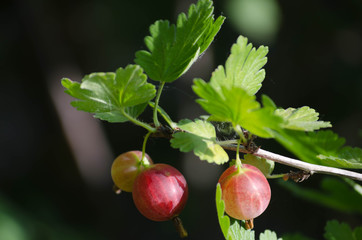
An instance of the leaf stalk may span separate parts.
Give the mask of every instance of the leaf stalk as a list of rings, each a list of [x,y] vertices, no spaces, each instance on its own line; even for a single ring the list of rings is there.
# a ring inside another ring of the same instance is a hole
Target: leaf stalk
[[[158,110],[157,112],[158,107],[161,94],[164,86],[166,82],[162,81],[164,82],[161,82],[157,91],[157,94],[155,100],[155,105],[153,113],[153,120],[156,127],[156,128],[160,126],[160,124],[158,120]]]
[[[121,108],[121,113],[130,121],[135,124],[144,128],[149,132],[152,132],[153,133],[157,131],[157,129],[152,127],[151,125],[150,127],[150,125],[140,121],[139,120],[134,118],[128,114],[125,110],[125,108]]]

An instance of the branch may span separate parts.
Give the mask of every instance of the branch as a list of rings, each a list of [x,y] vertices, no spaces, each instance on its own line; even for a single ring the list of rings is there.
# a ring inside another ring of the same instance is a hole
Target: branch
[[[355,172],[347,170],[331,167],[324,166],[305,162],[295,159],[276,154],[256,147],[257,146],[248,146],[253,149],[252,151],[247,149],[241,145],[239,151],[240,152],[252,154],[256,156],[260,157],[277,162],[281,164],[289,166],[303,170],[311,174],[318,173],[324,174],[350,178],[355,180],[362,181],[362,174]],[[161,125],[156,132],[151,135],[154,137],[160,137],[171,138],[175,130],[164,127]],[[218,142],[219,145],[228,150],[236,151],[237,147],[234,140],[227,140]]]
[[[305,162],[295,159],[276,154],[259,148],[255,152],[251,152],[244,148],[239,149],[240,152],[249,153],[254,155],[260,157],[276,162],[306,171],[310,173],[311,175],[315,173],[319,173],[344,177],[360,181],[362,181],[362,174],[355,172],[347,170],[337,168],[318,165]],[[223,148],[230,150],[236,151],[236,145],[222,145]]]

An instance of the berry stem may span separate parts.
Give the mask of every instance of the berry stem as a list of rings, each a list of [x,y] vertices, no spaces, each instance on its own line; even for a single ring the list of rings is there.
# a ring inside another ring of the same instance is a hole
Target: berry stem
[[[177,216],[172,219],[172,220],[175,226],[177,231],[182,239],[183,238],[184,238],[188,236],[188,234],[182,223],[181,219]]]
[[[143,160],[145,156],[146,150],[147,141],[149,137],[153,132],[150,131],[145,135],[142,147],[142,155],[141,160],[140,162],[143,167],[147,167],[149,165],[144,163],[146,162],[143,161]]]
[[[242,165],[239,154],[240,150],[240,146],[242,142],[243,144],[246,140],[242,131],[239,125],[238,125],[234,127],[236,132],[237,132],[240,137],[237,142],[236,158],[236,162],[235,163],[238,169],[238,172],[240,172]]]
[[[161,94],[164,86],[166,82],[161,82],[161,84],[159,86],[156,97],[155,101],[155,105],[153,113],[153,117],[154,123],[156,127],[156,128],[160,126],[160,124],[158,120],[158,110],[157,112],[158,107]]]

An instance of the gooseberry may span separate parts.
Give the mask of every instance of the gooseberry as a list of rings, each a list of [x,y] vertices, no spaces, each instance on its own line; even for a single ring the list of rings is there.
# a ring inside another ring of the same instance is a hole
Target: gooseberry
[[[111,173],[112,179],[117,188],[127,192],[132,192],[134,181],[137,176],[144,168],[144,167],[153,163],[151,158],[145,153],[144,159],[141,160],[142,156],[142,152],[136,150],[134,151],[130,151],[119,155],[114,161],[111,168]]]
[[[151,220],[156,221],[163,221],[170,220],[178,216],[185,206],[188,196],[188,187],[184,176],[175,168],[166,164],[155,164],[150,166],[138,175],[135,180],[132,194],[135,205],[142,215]]]
[[[234,165],[225,170],[219,179],[222,192],[222,198],[225,203],[225,212],[230,216],[236,219],[243,220],[252,220],[264,212],[269,204],[271,196],[271,192],[269,184],[262,172],[257,168],[251,165],[245,164],[238,168],[236,165]]]

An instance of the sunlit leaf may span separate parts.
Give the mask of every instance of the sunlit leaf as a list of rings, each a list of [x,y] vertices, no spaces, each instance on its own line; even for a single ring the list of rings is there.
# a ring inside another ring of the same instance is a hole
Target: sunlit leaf
[[[242,36],[240,36],[235,44],[231,47],[231,53],[227,60],[225,64],[225,70],[223,66],[219,66],[215,71],[211,77],[210,84],[217,88],[220,86],[237,87],[241,88],[245,91],[250,95],[254,95],[262,86],[261,82],[265,79],[265,70],[261,68],[266,64],[267,60],[266,55],[268,52],[268,48],[263,46],[262,46],[257,49],[254,48],[251,43],[248,43],[248,39]]]
[[[322,128],[331,127],[331,126],[330,122],[318,121],[318,119],[319,113],[318,113],[313,109],[306,106],[300,108],[276,109],[275,114],[283,118],[284,122],[283,124],[283,128],[295,130],[310,131],[318,130],[318,129]]]
[[[128,120],[122,112],[122,109],[126,113],[135,118],[143,112],[146,106],[148,101],[154,98],[156,92],[154,84],[147,83],[147,77],[143,72],[142,68],[136,65],[128,65],[125,69],[121,68],[117,69],[116,73],[111,72],[107,73],[93,73],[84,77],[81,83],[75,82],[66,78],[62,79],[62,85],[66,88],[65,92],[77,99],[77,100],[70,103],[79,110],[95,114],[95,117],[111,122],[124,122]]]
[[[187,17],[184,13],[179,14],[176,25],[171,24],[167,21],[163,20],[156,21],[150,28],[150,32],[151,36],[146,36],[145,41],[148,51],[144,50],[136,52],[136,57],[135,62],[144,68],[149,77],[156,81],[172,82],[185,73],[201,54],[206,50],[213,40],[220,28],[225,18],[221,16],[214,21],[213,8],[212,1],[208,0],[199,0],[196,5],[192,4],[189,9]]]
[[[171,140],[171,146],[175,148],[179,148],[183,152],[188,152],[193,151],[195,155],[199,157],[201,160],[205,160],[211,163],[215,163],[220,164],[227,162],[229,159],[227,154],[221,146],[216,143],[216,134],[214,126],[210,123],[206,121],[201,120],[197,120],[193,121],[185,119],[180,121],[176,126],[182,130],[184,130],[174,134]]]

